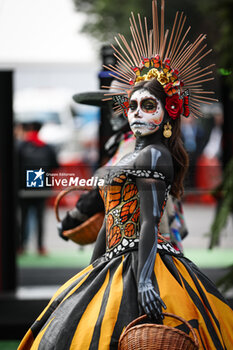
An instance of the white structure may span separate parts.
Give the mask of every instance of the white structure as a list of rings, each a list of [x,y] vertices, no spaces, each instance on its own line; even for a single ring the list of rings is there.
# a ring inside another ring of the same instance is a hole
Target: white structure
[[[98,89],[98,71],[102,68],[98,56],[99,48],[88,36],[78,33],[85,19],[85,15],[75,11],[73,0],[0,0],[0,69],[10,69],[14,71],[14,108],[19,121],[30,121],[33,115],[54,113],[59,114],[59,124],[47,125],[42,134],[45,141],[55,144],[63,144],[71,151],[83,149],[78,141],[82,137],[81,126],[83,122],[79,117],[78,130],[71,115],[72,95],[78,92]],[[93,138],[93,131],[90,137]]]
[[[69,88],[75,92],[96,89],[98,85],[97,73],[100,69],[100,63],[98,59],[98,53],[99,49],[90,38],[85,35],[79,33],[81,27],[86,18],[84,14],[75,12],[72,0],[42,0],[38,1],[26,0],[0,0],[0,69],[14,69],[16,73],[15,76],[15,89],[34,88]]]

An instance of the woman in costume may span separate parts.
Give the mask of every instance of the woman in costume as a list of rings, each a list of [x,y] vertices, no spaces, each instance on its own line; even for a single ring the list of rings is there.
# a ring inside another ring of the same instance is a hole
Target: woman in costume
[[[59,236],[65,240],[71,239],[77,244],[79,233],[70,237],[68,230],[74,229],[97,213],[104,212],[104,206],[98,187],[81,195],[74,208],[68,211],[62,222],[58,224],[58,230]],[[128,121],[124,116],[123,113],[115,114],[112,108],[112,103],[108,103],[108,114],[112,128],[114,133],[106,143],[105,148],[106,153],[110,159],[105,166],[111,167],[117,164],[123,156],[134,151],[136,139],[133,133],[130,129]],[[183,251],[182,241],[188,234],[184,218],[182,204],[180,200],[169,195],[162,216],[159,227],[159,231],[162,236],[168,240],[170,240],[174,248]],[[76,103],[89,104],[100,106],[105,95],[106,90],[100,90],[100,91],[80,93],[73,97]],[[116,88],[120,86],[116,80],[112,80],[111,87],[112,92],[116,92]]]
[[[121,51],[116,51],[120,64],[112,70],[117,70],[118,78],[122,83],[122,88],[118,95],[111,96],[128,117],[129,124],[137,139],[134,152],[127,155],[114,167],[109,169],[104,176],[104,184],[100,190],[105,206],[105,222],[98,236],[92,259],[91,264],[61,287],[27,333],[18,349],[97,350],[117,349],[119,337],[127,324],[144,312],[153,319],[186,331],[179,321],[163,318],[161,313],[165,310],[181,317],[190,322],[198,337],[200,349],[233,349],[233,313],[225,300],[208,278],[204,276],[192,262],[187,259],[159,234],[159,224],[169,191],[179,197],[182,193],[182,183],[187,163],[187,157],[180,139],[180,118],[182,113],[187,117],[190,113],[199,114],[198,106],[200,101],[210,101],[199,86],[202,81],[203,69],[198,66],[201,50],[199,46],[205,37],[201,36],[192,44],[183,46],[178,42],[184,25],[184,18],[176,16],[170,39],[167,44],[168,32],[164,35],[163,2],[162,3],[161,36],[158,35],[157,3],[153,0],[153,30],[149,35],[146,24],[144,37],[140,16],[138,29],[133,15],[131,23],[133,41],[130,47],[124,37],[120,34],[121,43],[117,41]]]

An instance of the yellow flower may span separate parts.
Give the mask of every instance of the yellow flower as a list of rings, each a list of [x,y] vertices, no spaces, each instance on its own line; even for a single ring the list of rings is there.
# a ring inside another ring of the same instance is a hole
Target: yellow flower
[[[161,85],[165,85],[165,84],[169,83],[169,79],[166,74],[165,74],[161,72],[157,78],[157,79]]]
[[[137,77],[136,78],[136,83],[138,83],[145,80],[145,77],[143,76],[139,76]]]
[[[147,74],[146,80],[150,80],[154,78],[157,78],[158,76],[158,70],[154,68],[150,70]]]

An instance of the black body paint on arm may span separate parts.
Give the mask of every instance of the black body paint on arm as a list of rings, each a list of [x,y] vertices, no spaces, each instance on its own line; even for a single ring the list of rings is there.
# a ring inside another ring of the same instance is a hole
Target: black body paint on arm
[[[140,200],[141,224],[141,228],[139,248],[138,286],[138,292],[139,302],[144,311],[150,318],[161,318],[161,306],[165,308],[166,307],[155,288],[153,283],[154,271],[154,267],[157,251],[158,226],[160,218],[161,209],[163,204],[166,187],[165,183],[160,180],[142,179],[144,180],[138,179],[137,182],[139,190]],[[150,149],[151,157],[151,167],[152,171],[155,171],[158,160],[161,156],[161,152],[153,148]]]

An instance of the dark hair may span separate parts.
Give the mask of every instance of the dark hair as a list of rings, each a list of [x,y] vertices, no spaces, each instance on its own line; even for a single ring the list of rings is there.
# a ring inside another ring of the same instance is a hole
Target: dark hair
[[[174,120],[170,117],[165,109],[166,99],[166,95],[162,86],[156,79],[149,81],[144,81],[137,84],[133,90],[134,92],[142,88],[146,89],[160,100],[164,108],[165,113],[164,120],[165,122],[169,121],[172,127],[172,136],[167,139],[163,138],[163,142],[168,148],[172,156],[174,169],[174,177],[171,189],[171,194],[178,198],[182,196],[184,190],[183,185],[184,178],[189,164],[189,160],[188,155],[183,145],[181,137],[181,127],[180,129],[181,121],[181,117]]]
[[[41,129],[42,125],[42,123],[37,121],[30,121],[32,122],[23,123],[24,130],[27,131],[39,131]]]

